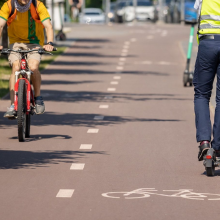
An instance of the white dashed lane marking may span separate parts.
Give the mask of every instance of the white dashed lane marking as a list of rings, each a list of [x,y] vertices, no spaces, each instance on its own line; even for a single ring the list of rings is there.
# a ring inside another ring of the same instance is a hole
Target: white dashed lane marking
[[[128,41],[124,42],[124,44],[129,45],[130,43],[131,42]]]
[[[88,129],[87,133],[98,133],[99,131],[99,129]]]
[[[132,42],[136,42],[138,40],[136,38],[132,38],[131,41]]]
[[[116,85],[119,83],[117,81],[113,81],[109,84]]]
[[[74,189],[60,189],[56,196],[56,197],[63,198],[71,198],[74,192]]]
[[[109,108],[109,105],[100,105],[99,108],[105,109]]]
[[[103,120],[104,118],[104,116],[96,116],[95,115],[94,120]]]
[[[81,144],[80,149],[92,149],[92,144]]]
[[[70,170],[83,170],[85,166],[85,164],[81,163],[76,164],[74,163],[73,163],[70,168]]]
[[[127,49],[123,49],[122,52],[123,53],[127,53],[129,51]]]
[[[121,79],[121,76],[115,76],[112,78],[117,79]]]
[[[108,88],[107,91],[116,91],[116,88]]]
[[[115,68],[118,70],[123,70],[125,68],[123,66],[119,66]]]
[[[150,35],[151,36],[148,36],[145,38],[149,40],[154,38],[154,37]]]
[[[122,57],[126,57],[127,55],[127,53],[122,53],[121,55]]]
[[[118,60],[122,61],[126,61],[126,58],[121,58]]]

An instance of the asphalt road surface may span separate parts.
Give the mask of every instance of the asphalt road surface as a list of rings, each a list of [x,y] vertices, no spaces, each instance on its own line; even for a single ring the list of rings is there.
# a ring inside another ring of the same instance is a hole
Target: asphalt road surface
[[[46,110],[45,114],[32,117],[31,138],[23,143],[18,143],[16,121],[7,120],[2,117],[9,104],[9,100],[0,100],[0,220],[102,220],[144,220],[187,219],[191,220],[206,219],[219,219],[220,208],[219,170],[213,178],[207,178],[203,164],[197,161],[198,145],[195,139],[193,100],[193,88],[183,88],[182,77],[185,66],[184,50],[180,45],[188,39],[190,27],[171,25],[141,24],[136,25],[88,26],[74,26],[68,36],[68,50],[42,73],[42,94],[45,100]]]

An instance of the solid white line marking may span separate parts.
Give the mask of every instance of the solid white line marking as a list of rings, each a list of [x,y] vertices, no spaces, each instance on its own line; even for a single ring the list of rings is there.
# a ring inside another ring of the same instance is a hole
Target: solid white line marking
[[[113,99],[113,97],[111,96],[105,96],[105,99]]]
[[[112,78],[117,79],[121,79],[121,76],[115,76]]]
[[[81,144],[80,149],[92,149],[92,144]]]
[[[121,58],[118,60],[122,61],[126,61],[126,58]]]
[[[109,105],[100,105],[99,108],[105,109],[109,108]]]
[[[63,198],[71,198],[74,192],[74,189],[60,189],[56,196],[56,197]]]
[[[94,120],[103,120],[104,118],[104,116],[96,116],[95,115]]]
[[[70,170],[83,170],[85,166],[85,164],[81,163],[76,164],[74,163],[73,163],[70,168]]]
[[[123,70],[125,68],[123,66],[119,66],[115,68],[118,70]]]
[[[99,131],[99,129],[88,129],[87,133],[98,133]]]
[[[113,81],[109,84],[116,85],[119,83],[117,81]]]
[[[116,91],[116,88],[108,88],[107,91]]]

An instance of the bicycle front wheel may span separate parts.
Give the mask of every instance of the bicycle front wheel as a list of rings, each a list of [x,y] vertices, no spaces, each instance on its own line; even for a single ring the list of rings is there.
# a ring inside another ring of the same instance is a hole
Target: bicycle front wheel
[[[25,141],[26,125],[26,87],[25,80],[21,80],[19,81],[18,96],[18,106],[17,113],[18,131],[18,136],[19,142],[23,142]]]

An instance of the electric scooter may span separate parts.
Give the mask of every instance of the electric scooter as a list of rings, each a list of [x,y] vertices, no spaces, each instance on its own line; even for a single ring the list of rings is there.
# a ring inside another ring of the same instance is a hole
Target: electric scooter
[[[203,160],[204,158],[203,164],[205,167],[206,171],[206,175],[209,176],[214,176],[215,172],[215,168],[218,167],[220,167],[220,157],[217,157],[216,154],[215,150],[212,148],[211,148],[206,152],[208,153],[204,156]]]
[[[190,72],[190,64],[192,52],[193,42],[194,38],[194,34],[195,24],[198,22],[194,21],[190,21],[192,22],[187,21],[187,23],[190,23],[191,25],[189,41],[188,48],[187,57],[186,68],[184,72],[183,79],[183,83],[184,87],[186,87],[188,83],[190,87],[191,85],[192,87],[192,84],[194,72]]]

